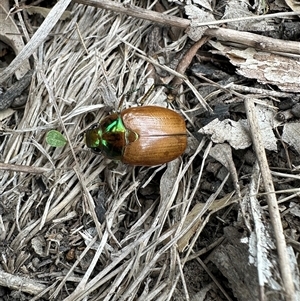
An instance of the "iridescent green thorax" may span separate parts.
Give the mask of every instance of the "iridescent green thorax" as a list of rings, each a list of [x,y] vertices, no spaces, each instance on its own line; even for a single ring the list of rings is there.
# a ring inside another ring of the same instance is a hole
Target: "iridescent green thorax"
[[[107,132],[125,132],[126,130],[122,121],[122,119],[120,115],[116,114],[112,114],[104,119],[100,122],[100,126],[104,133]]]
[[[121,159],[125,148],[127,143],[133,139],[130,137],[134,136],[135,141],[138,137],[134,132],[133,136],[131,131],[126,129],[123,123],[121,116],[115,113],[110,115],[103,119],[97,127],[89,130],[86,133],[86,142],[87,146],[91,148],[96,152],[102,152],[106,157],[117,160]]]
[[[115,115],[113,119],[111,117],[112,115],[104,119],[100,124],[100,131],[102,131],[101,140],[101,150],[108,158],[112,158],[118,160],[120,159],[123,153],[123,150],[125,138],[125,134],[126,130],[124,126],[120,116],[116,114],[112,114]]]

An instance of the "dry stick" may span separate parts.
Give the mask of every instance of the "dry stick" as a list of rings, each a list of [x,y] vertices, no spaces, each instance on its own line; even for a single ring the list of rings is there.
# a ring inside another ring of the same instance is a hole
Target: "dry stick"
[[[39,167],[22,165],[11,164],[5,163],[1,163],[0,161],[0,170],[4,170],[16,172],[32,173],[37,174],[41,174],[43,173],[52,171],[52,169],[48,168]]]
[[[240,85],[232,83],[227,84],[229,85],[224,86],[224,88],[229,89],[229,94],[231,89],[232,90],[249,94],[255,94],[272,97],[279,98],[284,98],[291,97],[293,93],[284,92],[276,91],[269,90],[261,88],[255,88],[247,86]],[[277,99],[274,100],[277,101]]]
[[[281,52],[285,55],[289,53],[290,54],[300,54],[300,43],[292,41],[284,41],[277,39],[267,37],[247,32],[232,30],[233,29],[217,28],[206,29],[205,34],[209,36],[214,37],[221,41],[228,41],[237,43],[258,49],[259,49],[265,52],[271,51],[272,52]]]
[[[164,14],[154,11],[145,9],[126,3],[118,3],[113,1],[107,0],[74,0],[74,2],[91,6],[104,9],[110,10],[115,12],[124,14],[141,19],[143,19],[164,25],[168,25],[177,27],[186,29],[190,24],[189,20],[178,17],[168,15]]]
[[[205,31],[205,35],[212,37],[216,37],[218,40],[235,42],[258,49],[265,51],[281,52],[284,54],[290,53],[291,54],[300,54],[300,43],[292,41],[284,41],[277,39],[266,37],[260,35],[223,28],[209,28]],[[119,3],[108,0],[72,0],[75,2],[113,11],[117,13],[122,13],[136,18],[143,19],[168,26],[172,26],[187,29],[191,24],[189,20],[156,12],[151,10],[144,9],[128,4]],[[291,12],[286,13],[272,14],[268,15],[231,19],[209,22],[205,22],[197,24],[197,27],[216,24],[240,21],[241,20],[258,19],[274,17],[280,17],[297,15],[297,13]]]
[[[38,294],[42,291],[46,289],[46,285],[39,283],[36,281],[23,277],[14,275],[0,270],[0,285],[4,287],[7,287],[14,290],[19,291],[25,292],[34,295]]]
[[[278,13],[275,13],[259,15],[245,16],[244,16],[237,18],[232,18],[219,20],[204,22],[200,22],[192,25],[197,26],[206,26],[217,25],[221,25],[225,23],[229,23],[236,22],[252,20],[264,20],[270,18],[285,18],[299,15],[299,12],[282,12]]]
[[[91,6],[114,11],[118,13],[123,13],[135,17],[140,18],[158,23],[165,25],[173,26],[185,29],[191,25],[190,20],[174,16],[164,14],[154,11],[146,9],[143,9],[134,5],[114,2],[110,0],[73,0],[74,2]],[[296,12],[286,12],[282,13],[277,13],[265,15],[252,16],[228,19],[219,20],[206,22],[200,22],[195,25],[198,27],[203,26],[220,25],[231,22],[238,22],[248,20],[258,20],[270,18],[278,18],[290,16],[297,16],[300,14]]]
[[[286,243],[284,235],[277,201],[271,174],[269,168],[261,134],[261,131],[259,127],[255,109],[254,100],[247,98],[245,101],[245,105],[247,117],[249,124],[253,143],[259,165],[265,189],[267,193],[266,198],[267,196],[268,207],[272,225],[274,230],[281,274],[283,282],[284,291],[286,295],[286,301],[295,301],[295,293],[288,255],[286,249]]]
[[[207,37],[203,37],[188,49],[184,56],[179,63],[176,69],[177,72],[183,74],[185,74],[187,68],[188,68],[199,49],[207,42],[209,38]],[[183,80],[184,79],[177,77],[176,76],[171,85],[172,86],[174,86],[176,88],[182,84]]]

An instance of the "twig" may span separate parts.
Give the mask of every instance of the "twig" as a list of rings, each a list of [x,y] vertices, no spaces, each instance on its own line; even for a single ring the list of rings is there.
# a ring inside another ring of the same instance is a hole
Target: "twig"
[[[145,9],[132,5],[128,3],[118,3],[113,1],[107,0],[74,0],[74,2],[91,6],[104,9],[110,10],[115,12],[124,14],[141,19],[143,19],[157,23],[165,25],[173,26],[181,28],[186,28],[190,25],[190,21],[182,18],[159,13],[155,11]]]
[[[299,42],[289,41],[284,41],[277,39],[267,37],[256,34],[223,28],[209,28],[205,31],[205,35],[216,38],[222,41],[227,41],[236,42],[242,45],[248,46],[265,51],[281,52],[286,55],[287,53],[292,54],[300,54],[300,46]],[[150,10],[144,9],[128,4],[122,4],[107,0],[72,0],[75,2],[92,6],[99,8],[111,10],[115,12],[150,21],[168,26],[174,26],[180,28],[187,29],[191,24],[189,20],[160,13]],[[234,19],[230,19],[219,21],[200,23],[196,27],[212,25],[212,24],[234,22],[239,20],[264,18],[260,16],[254,16],[250,18],[248,17]],[[290,16],[297,15],[297,13],[291,12],[292,13],[281,14],[283,13],[264,16],[270,18],[271,16],[276,17]]]
[[[209,36],[214,37],[221,41],[228,41],[237,43],[258,49],[267,52],[280,52],[285,55],[290,54],[295,54],[300,55],[300,43],[291,41],[283,41],[279,39],[276,39],[255,34],[247,32],[239,31],[223,28],[212,28],[206,30],[205,34]]]
[[[205,26],[218,25],[230,23],[243,21],[250,20],[263,20],[271,18],[280,18],[299,15],[299,13],[295,12],[281,12],[279,13],[275,13],[259,15],[247,16],[242,16],[244,17],[225,19],[212,21],[206,22],[200,22],[194,26]]]
[[[185,74],[187,68],[188,68],[199,49],[208,41],[208,37],[204,37],[201,39],[188,49],[184,56],[179,63],[176,69],[177,72],[183,74]],[[171,84],[171,86],[175,88],[176,89],[180,86],[184,79],[176,77],[175,78]],[[173,92],[175,94],[178,92],[176,91],[175,93]]]
[[[25,292],[30,294],[35,295],[41,292],[46,289],[46,286],[31,279],[26,279],[28,278],[13,275],[0,270],[0,285],[15,290]]]
[[[283,92],[270,90],[265,89],[261,88],[257,88],[240,85],[232,83],[229,84],[224,87],[224,88],[239,92],[255,94],[258,94],[266,96],[280,98],[284,98],[291,97],[292,95],[292,93]],[[277,99],[274,100],[277,101]]]
[[[41,174],[47,172],[52,171],[52,169],[40,167],[31,166],[19,165],[15,164],[1,163],[0,161],[0,170],[4,170],[16,172],[32,173],[37,174]]]
[[[292,274],[290,267],[289,258],[286,249],[286,242],[284,237],[282,224],[275,192],[274,191],[274,187],[262,139],[261,133],[256,114],[254,102],[253,100],[249,98],[245,100],[245,105],[247,117],[249,124],[253,143],[260,169],[265,189],[268,194],[266,195],[271,221],[274,231],[275,236],[281,274],[282,279],[287,301],[295,301],[295,291],[293,283]]]
[[[134,6],[130,4],[119,3],[108,0],[73,0],[74,2],[100,8],[114,11],[118,13],[123,13],[135,17],[140,18],[158,23],[165,25],[174,26],[185,29],[191,25],[189,20],[183,18],[162,14],[155,11],[151,11]],[[270,18],[278,18],[290,16],[296,16],[300,14],[296,12],[285,12],[283,13],[278,13],[263,15],[245,17],[226,19],[218,20],[206,22],[200,22],[196,25],[197,27],[223,24],[242,21],[249,20],[258,20]]]

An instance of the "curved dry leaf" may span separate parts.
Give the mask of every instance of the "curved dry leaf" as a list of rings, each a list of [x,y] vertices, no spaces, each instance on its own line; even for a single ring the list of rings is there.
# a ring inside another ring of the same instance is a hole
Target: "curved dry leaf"
[[[212,157],[222,164],[229,172],[230,170],[230,166],[234,166],[233,158],[232,155],[232,151],[230,145],[226,143],[221,143],[223,144],[217,144],[215,145],[211,148],[209,153],[211,157]]]
[[[274,125],[274,117],[276,113],[276,111],[261,105],[256,105],[256,111],[259,124],[263,140],[264,146],[267,149],[273,151],[277,151],[277,139],[273,131]],[[269,103],[270,105],[270,101],[266,101],[267,105]]]
[[[194,223],[190,230],[179,239],[177,243],[177,247],[179,252],[183,252],[187,246],[188,246],[191,239],[197,231],[198,227],[203,226],[204,226],[203,223],[207,223],[209,219],[208,217],[222,209],[236,202],[232,197],[233,196],[233,192],[226,195],[220,199],[218,199],[214,201],[206,212],[208,215],[206,219],[200,219]],[[198,214],[199,215],[205,208],[205,204],[201,203],[197,203],[188,214],[183,226],[183,229],[187,228],[192,222]],[[173,226],[177,227],[178,223]]]
[[[177,247],[179,251],[179,252],[183,252],[188,245],[190,240],[203,222],[202,218],[197,220],[193,225],[188,232],[179,239],[177,243]],[[204,209],[205,205],[206,204],[201,203],[197,203],[192,209],[187,216],[187,217],[183,225],[183,229],[187,228],[192,222],[199,213]],[[180,223],[178,223],[173,227],[175,227]]]
[[[174,190],[178,191],[178,184],[177,182],[177,187],[175,187],[180,167],[180,160],[174,160],[170,162],[169,162],[167,166],[167,168],[161,178],[160,187],[161,202],[164,203],[169,202],[173,194],[174,197]]]
[[[292,201],[289,205],[290,210],[291,214],[293,214],[295,216],[300,217],[300,204],[293,202]]]
[[[283,128],[283,132],[282,137],[283,141],[290,145],[294,147],[297,152],[300,153],[300,138],[299,140],[300,134],[300,123],[298,122],[296,123],[289,123],[285,124]]]
[[[221,121],[215,118],[213,121],[199,130],[200,133],[211,136],[211,140],[215,143],[224,143],[226,140],[234,149],[245,149],[251,145],[251,138],[249,132],[248,127],[245,120],[239,120],[238,122],[228,119]]]
[[[300,5],[299,1],[291,0],[285,0],[285,3],[295,12],[296,12],[300,13]]]
[[[4,110],[0,110],[0,122],[7,118],[15,113],[15,110],[14,110],[10,108]],[[0,131],[1,129],[1,123],[0,125]]]
[[[40,235],[41,236],[37,236],[31,239],[31,245],[36,254],[37,254],[42,257],[45,257],[46,255],[44,249],[46,245],[46,242],[44,238]]]
[[[241,31],[256,32],[270,31],[275,30],[272,22],[268,19],[260,20],[255,19],[251,20],[247,19],[245,20],[241,20],[233,22],[229,22],[226,27],[229,28]],[[239,1],[231,0],[226,3],[224,15],[222,19],[233,19],[245,17],[256,16],[253,12],[249,10],[250,6],[246,1]]]
[[[214,119],[213,121],[199,130],[199,133],[211,136],[211,140],[215,143],[223,143],[227,141],[233,148],[238,149],[244,149],[250,146],[252,142],[247,121],[248,120],[242,119],[237,122],[229,119],[226,119],[220,122],[218,119]],[[274,134],[273,130],[274,124],[273,126],[275,112],[271,110],[264,106],[256,105],[256,110],[258,121],[260,126],[261,132],[263,138],[264,146],[267,150],[277,151],[277,140]]]

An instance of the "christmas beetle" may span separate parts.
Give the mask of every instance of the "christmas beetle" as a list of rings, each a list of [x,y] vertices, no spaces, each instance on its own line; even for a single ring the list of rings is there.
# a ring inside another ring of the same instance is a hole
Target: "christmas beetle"
[[[185,121],[179,114],[172,110],[166,108],[155,106],[144,106],[140,107],[135,107],[123,110],[119,113],[114,113],[106,117],[99,123],[92,126],[86,133],[86,145],[93,150],[96,154],[102,153],[107,157],[114,160],[119,160],[127,164],[142,166],[151,166],[163,164],[173,160],[178,157],[185,151],[187,143],[186,128]]]

